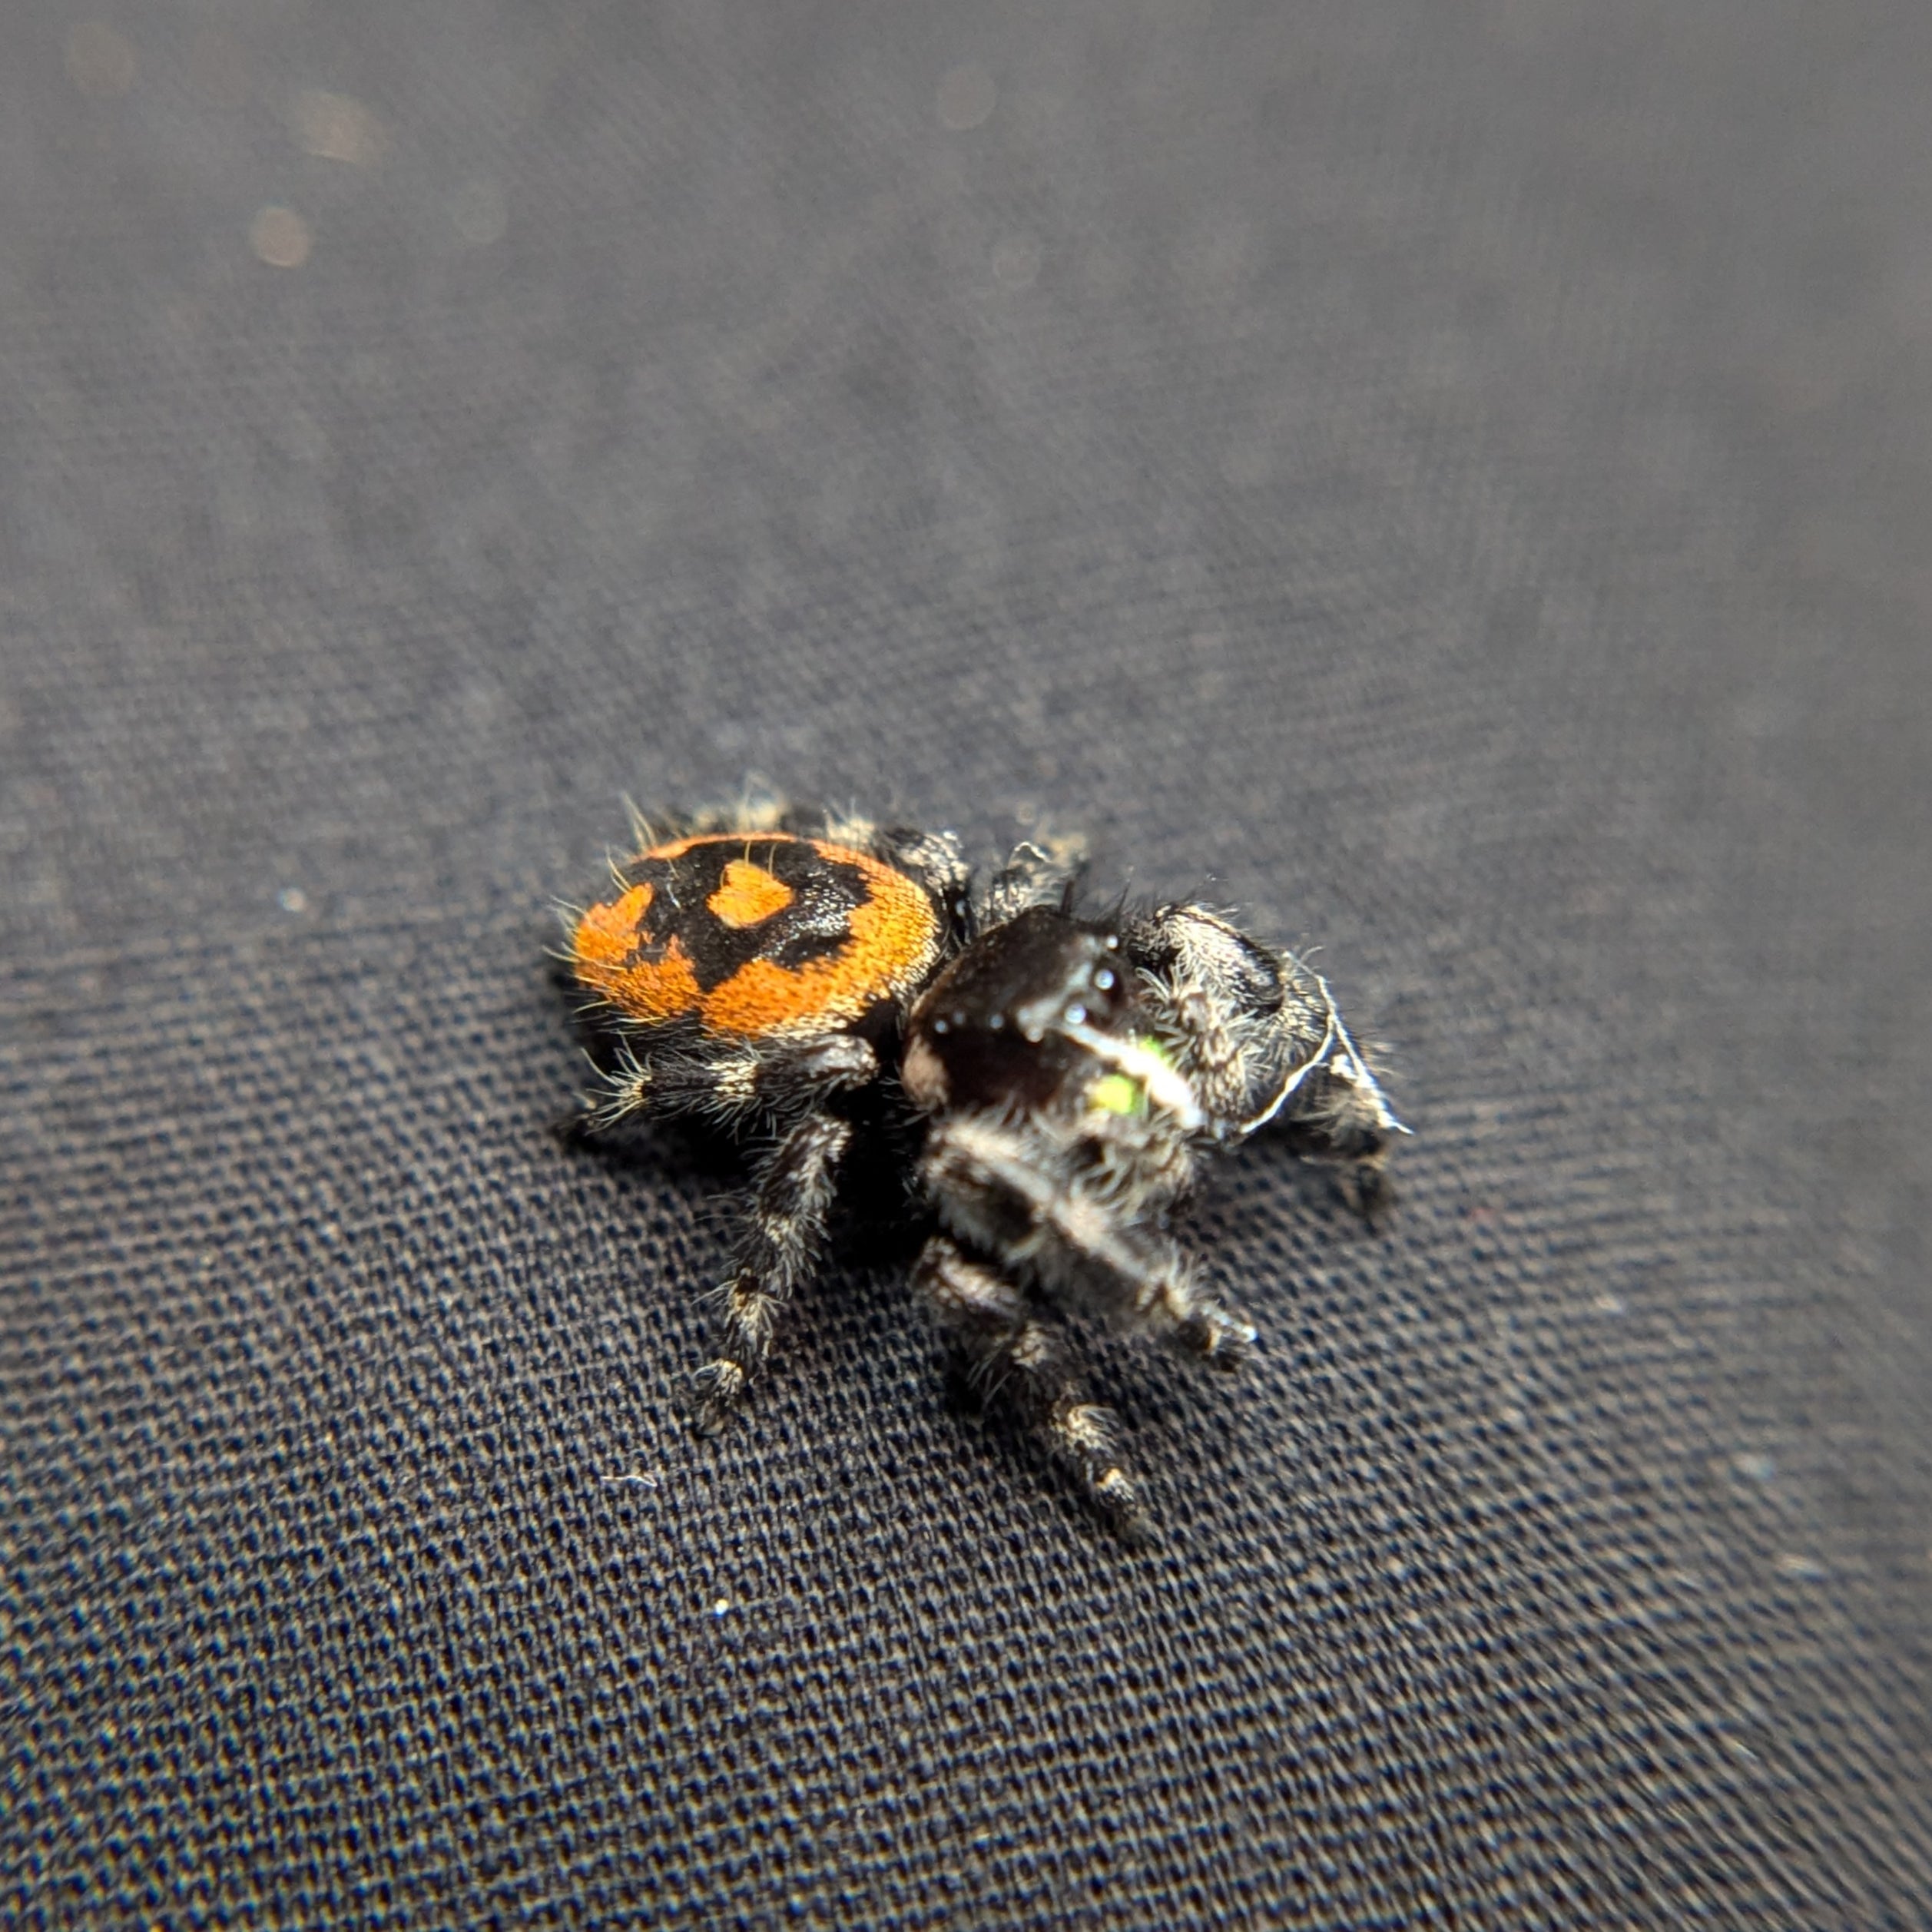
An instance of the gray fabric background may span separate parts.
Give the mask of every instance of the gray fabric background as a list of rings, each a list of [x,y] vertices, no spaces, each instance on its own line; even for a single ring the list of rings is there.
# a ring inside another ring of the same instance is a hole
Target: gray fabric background
[[[9,9],[0,81],[0,1000],[4,1000],[5,1908],[35,1924],[1206,1925],[1904,1927],[1930,1913],[1925,1686],[1931,1543],[1927,628],[1932,614],[1932,12],[1919,0],[1357,0],[1051,7],[31,0]],[[1416,1123],[1402,1217],[1378,1240],[1280,1156],[1256,1148],[1201,1208],[1200,1238],[1264,1325],[1258,1364],[1234,1387],[1118,1345],[1098,1370],[1158,1486],[1172,1541],[1154,1559],[1110,1548],[1008,1437],[955,1413],[891,1267],[829,1274],[745,1424],[701,1447],[678,1419],[721,1258],[714,1175],[568,1155],[548,1135],[577,1067],[542,960],[552,896],[581,892],[638,799],[714,797],[755,769],[791,789],[957,825],[986,850],[1042,813],[1095,833],[1104,880],[1210,896],[1319,956]]]

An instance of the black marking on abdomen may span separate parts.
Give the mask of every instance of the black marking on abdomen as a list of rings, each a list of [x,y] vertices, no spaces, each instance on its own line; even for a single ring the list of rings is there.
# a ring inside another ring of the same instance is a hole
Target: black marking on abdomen
[[[767,959],[790,970],[837,954],[849,941],[850,914],[870,896],[867,879],[857,866],[826,859],[809,843],[792,837],[764,835],[721,838],[694,844],[673,859],[639,857],[621,869],[625,884],[648,883],[653,889],[635,957],[658,960],[674,936],[679,941],[701,992],[708,993],[755,959]],[[792,891],[792,902],[756,924],[734,928],[714,914],[708,904],[733,861],[744,861],[768,872]]]

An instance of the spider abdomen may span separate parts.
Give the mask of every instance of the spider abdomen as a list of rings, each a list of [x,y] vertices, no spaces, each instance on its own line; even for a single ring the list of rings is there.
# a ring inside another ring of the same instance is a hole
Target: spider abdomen
[[[800,1037],[855,1022],[907,994],[927,976],[939,954],[942,923],[931,897],[908,875],[866,853],[826,840],[775,832],[698,834],[652,847],[619,869],[618,895],[585,911],[572,932],[571,965],[579,984],[606,1002],[621,1019],[645,1026],[694,1019],[704,1033],[748,1039]]]

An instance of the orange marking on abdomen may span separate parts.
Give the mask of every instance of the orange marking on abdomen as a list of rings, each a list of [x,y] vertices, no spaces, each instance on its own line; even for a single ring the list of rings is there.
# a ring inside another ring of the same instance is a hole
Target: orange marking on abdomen
[[[582,915],[572,937],[572,954],[577,966],[611,969],[621,966],[636,944],[643,920],[652,902],[654,890],[648,883],[632,886],[614,902],[593,905]]]
[[[635,1017],[648,1022],[667,1020],[694,1010],[699,1003],[701,993],[688,959],[674,938],[658,962],[635,959],[644,919],[653,901],[654,889],[649,883],[630,886],[615,902],[591,906],[579,921],[572,939],[573,963],[578,982]]]
[[[708,909],[724,924],[736,930],[761,923],[790,905],[795,896],[791,888],[761,867],[742,860],[734,860],[727,865],[720,887],[707,900]]]
[[[849,939],[837,953],[790,969],[768,959],[753,959],[703,999],[704,1023],[714,1030],[747,1036],[799,1032],[857,1019],[882,1000],[910,990],[931,963],[937,949],[938,920],[926,893],[906,876],[857,850],[814,840],[812,847],[823,859],[858,868],[866,879],[869,897],[850,914]]]
[[[631,1018],[648,1023],[662,1022],[690,1012],[699,1007],[702,996],[690,961],[675,937],[669,942],[661,959],[611,966],[578,959],[578,979],[587,989],[601,994]]]

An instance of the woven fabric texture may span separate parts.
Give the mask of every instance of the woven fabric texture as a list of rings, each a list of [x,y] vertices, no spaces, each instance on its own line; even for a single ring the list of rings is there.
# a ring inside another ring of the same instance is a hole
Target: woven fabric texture
[[[1919,0],[1170,0],[1012,5],[28,0],[10,10],[0,88],[0,1404],[6,1433],[0,1917],[31,1926],[1922,1927],[1932,1915],[1926,1674],[1932,1535],[1927,624],[1932,623],[1932,12]],[[956,1408],[891,1254],[829,1267],[741,1424],[701,1444],[681,1419],[722,1267],[729,1175],[688,1158],[596,1158],[553,1138],[580,1069],[542,954],[638,802],[728,796],[751,771],[804,797],[959,827],[982,855],[1043,820],[1093,836],[1102,883],[1204,896],[1318,957],[1414,1125],[1399,1218],[1371,1236],[1316,1175],[1254,1147],[1200,1204],[1193,1238],[1263,1328],[1253,1370],[1231,1386],[1118,1340],[1093,1349],[1169,1531],[1157,1555],[1112,1547],[1017,1440]]]

